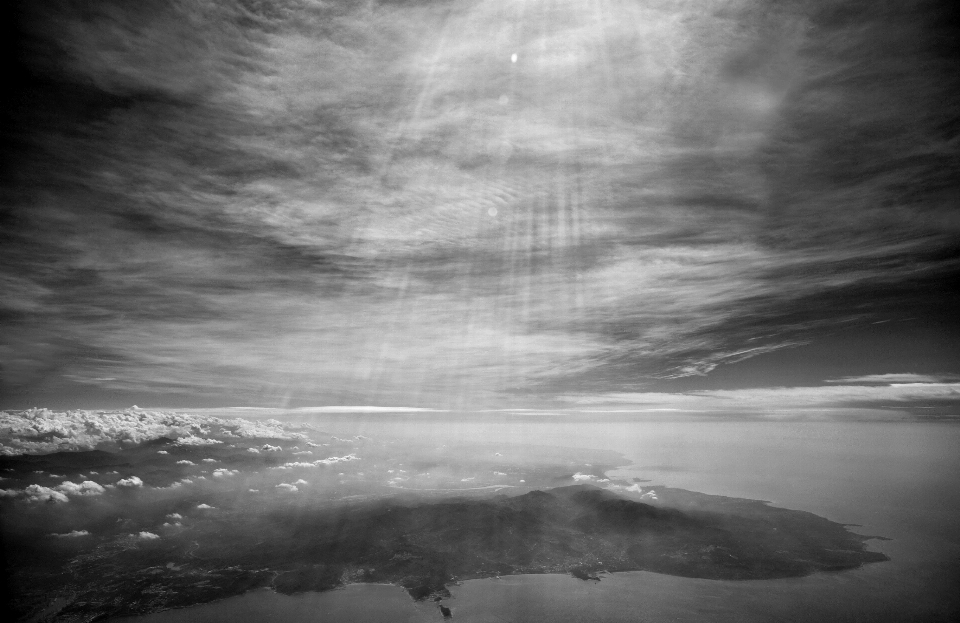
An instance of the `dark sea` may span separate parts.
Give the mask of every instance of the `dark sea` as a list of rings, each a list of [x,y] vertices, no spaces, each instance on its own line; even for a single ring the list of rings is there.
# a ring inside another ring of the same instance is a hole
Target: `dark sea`
[[[453,620],[466,622],[629,621],[759,621],[960,621],[960,433],[960,425],[952,423],[902,423],[639,421],[617,414],[574,419],[544,415],[505,415],[484,413],[451,418],[449,414],[309,416],[294,415],[336,434],[357,434],[500,443],[527,443],[612,450],[624,454],[626,466],[608,473],[613,477],[646,479],[658,484],[713,494],[766,500],[777,506],[808,511],[854,527],[854,532],[891,539],[870,541],[870,548],[886,553],[891,560],[854,570],[786,580],[726,581],[690,579],[643,572],[607,574],[600,582],[582,581],[566,575],[529,575],[467,581],[451,588]],[[338,591],[285,596],[262,590],[212,604],[120,620],[130,623],[171,623],[237,621],[434,621],[443,619],[435,604],[415,604],[398,586],[354,585]]]

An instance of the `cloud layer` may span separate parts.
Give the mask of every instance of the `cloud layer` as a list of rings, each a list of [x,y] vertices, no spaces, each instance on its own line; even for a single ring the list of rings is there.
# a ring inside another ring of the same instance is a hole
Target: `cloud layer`
[[[221,440],[202,437],[213,432],[219,436],[245,438],[304,439],[304,434],[288,430],[281,422],[275,420],[255,421],[239,418],[225,419],[211,416],[146,410],[132,408],[122,411],[88,411],[78,410],[61,412],[44,409],[33,409],[25,411],[0,411],[0,454],[45,453],[61,451],[91,450],[100,447],[127,447],[163,437],[174,439],[178,445],[192,446],[222,444]],[[184,459],[176,462],[185,465],[196,465],[191,461]],[[264,445],[264,449],[273,448],[280,450],[279,446]]]
[[[22,9],[21,88],[8,99],[11,174],[2,178],[3,389],[10,406],[138,401],[250,405],[355,404],[460,407],[520,401],[580,389],[590,393],[654,390],[675,379],[700,377],[741,361],[824,339],[839,327],[894,319],[933,318],[952,305],[958,267],[957,169],[955,39],[937,3],[766,2],[761,0],[368,2],[300,0],[201,3],[182,1],[144,5],[44,3]],[[957,356],[942,355],[936,369],[952,372]],[[840,377],[903,371],[849,369]]]

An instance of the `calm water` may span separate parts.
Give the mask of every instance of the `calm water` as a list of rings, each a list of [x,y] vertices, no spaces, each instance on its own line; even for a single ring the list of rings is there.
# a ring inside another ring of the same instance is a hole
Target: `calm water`
[[[859,533],[890,537],[892,541],[871,541],[871,547],[887,553],[893,560],[854,571],[787,580],[748,582],[725,582],[679,578],[643,572],[616,574],[599,583],[579,581],[568,576],[520,576],[470,581],[452,589],[454,620],[476,622],[531,621],[935,621],[960,620],[960,425],[885,423],[757,423],[586,421],[549,421],[542,418],[490,418],[485,414],[449,422],[448,417],[334,416],[312,419],[329,431],[342,434],[391,435],[437,439],[549,444],[609,449],[623,453],[634,464],[614,474],[652,479],[654,483],[717,494],[768,500],[780,506],[810,511],[843,523],[859,524]],[[352,586],[338,592],[285,597],[262,591],[203,606],[130,619],[128,623],[174,623],[236,620],[331,621],[425,621],[441,619],[432,605],[413,604],[399,588],[387,586]]]

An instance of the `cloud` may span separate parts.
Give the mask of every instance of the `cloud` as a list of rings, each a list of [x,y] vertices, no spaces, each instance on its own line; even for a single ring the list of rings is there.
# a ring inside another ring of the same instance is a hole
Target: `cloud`
[[[119,487],[134,488],[143,487],[143,482],[139,477],[135,476],[129,477],[131,478],[121,479],[115,485]]]
[[[160,536],[154,533],[143,531],[141,531],[138,536],[141,540],[155,540],[160,539]]]
[[[289,492],[296,492],[299,490],[297,486],[293,484],[281,483],[277,485],[276,484],[276,488]]]
[[[79,484],[74,483],[70,481],[65,481],[56,487],[57,490],[69,495],[101,495],[106,490],[101,485],[93,481],[86,480]]]
[[[57,490],[35,484],[31,484],[24,489],[24,494],[30,502],[69,502],[68,498],[66,494]]]
[[[340,457],[330,457],[314,461],[312,464],[317,466],[324,465],[330,465],[342,462],[354,461],[360,459],[355,454],[351,453]]]
[[[296,485],[308,485],[309,483],[303,479],[299,479],[292,484]]]
[[[178,460],[176,463],[179,465],[195,466],[197,464],[189,460],[183,460]]]
[[[144,8],[111,4],[86,11],[67,3],[28,11],[34,45],[52,55],[23,58],[35,80],[11,124],[13,141],[45,155],[19,158],[1,274],[6,319],[2,341],[6,395],[56,397],[146,395],[186,403],[329,404],[351,401],[370,406],[319,406],[319,410],[377,412],[493,403],[555,393],[633,391],[641,383],[709,375],[722,366],[817,338],[846,323],[948,300],[928,285],[956,274],[955,149],[951,136],[952,66],[915,41],[939,40],[948,28],[915,4],[852,7],[842,23],[819,3],[739,3],[736,18],[706,1],[665,4],[567,2],[550,9],[522,3],[395,3],[372,11],[365,3],[287,3],[282,11],[257,13],[230,3],[150,6],[148,19],[134,19]],[[45,452],[129,441],[82,427],[64,434],[19,435],[4,453]],[[191,429],[175,435],[182,444],[208,444],[213,437]],[[153,436],[149,418],[125,428]],[[888,305],[873,304],[889,285]]]
[[[595,476],[587,474],[583,474],[578,472],[571,477],[576,481],[581,482],[586,482],[596,480]]]
[[[215,509],[215,507],[206,504],[206,503],[202,503],[196,506],[197,509],[205,510],[210,509]]]
[[[710,416],[761,418],[828,417],[878,418],[891,417],[910,417],[913,408],[933,404],[953,407],[955,414],[960,406],[960,383],[899,383],[884,385],[837,385],[806,387],[780,387],[730,390],[705,390],[682,393],[630,392],[587,395],[563,396],[561,400],[578,405],[588,412],[602,406],[626,412],[680,415],[687,413]]]
[[[179,445],[191,445],[195,446],[219,444],[224,443],[220,440],[209,438],[205,438],[190,436],[178,438],[176,443]]]
[[[221,444],[221,440],[210,438],[212,428],[233,431],[233,436],[299,440],[306,437],[303,433],[291,431],[288,426],[276,420],[252,421],[239,418],[227,419],[204,415],[165,411],[151,411],[133,408],[121,411],[99,411],[77,410],[63,412],[46,409],[33,409],[22,411],[0,411],[0,454],[47,453],[59,451],[89,450],[108,445],[127,446],[165,437],[177,439],[178,444],[190,446]],[[167,454],[166,450],[159,450],[159,454]]]
[[[239,470],[233,470],[222,468],[214,470],[212,475],[219,478],[222,477],[226,477],[233,476],[240,473]]]
[[[55,534],[50,535],[59,538],[76,538],[85,536],[89,536],[91,534],[86,530],[73,530],[67,533]]]
[[[906,373],[889,373],[850,377],[824,381],[828,383],[845,384],[904,384],[927,383],[942,383],[955,382],[960,380],[960,376],[956,375],[937,375]]]
[[[202,462],[207,463],[214,463],[219,462],[215,459],[209,458],[206,458],[202,459]]]
[[[266,452],[280,452],[283,450],[282,447],[268,444],[264,444],[260,449],[261,451]]]
[[[182,514],[176,513],[172,513],[167,515],[167,518],[173,520],[182,520],[183,518]]]

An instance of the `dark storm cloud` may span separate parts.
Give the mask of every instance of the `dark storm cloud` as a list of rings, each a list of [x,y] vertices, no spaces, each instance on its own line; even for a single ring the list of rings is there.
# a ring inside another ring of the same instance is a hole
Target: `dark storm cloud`
[[[458,404],[538,393],[627,391],[673,379],[702,378],[721,367],[815,341],[839,325],[904,317],[912,310],[944,307],[941,288],[957,274],[957,169],[955,47],[941,7],[932,3],[599,2],[201,2],[57,2],[19,5],[20,88],[7,97],[3,200],[4,372],[7,392],[35,402],[49,389],[95,388],[125,396],[145,392],[274,405],[294,402]],[[919,370],[848,370],[838,376]]]

